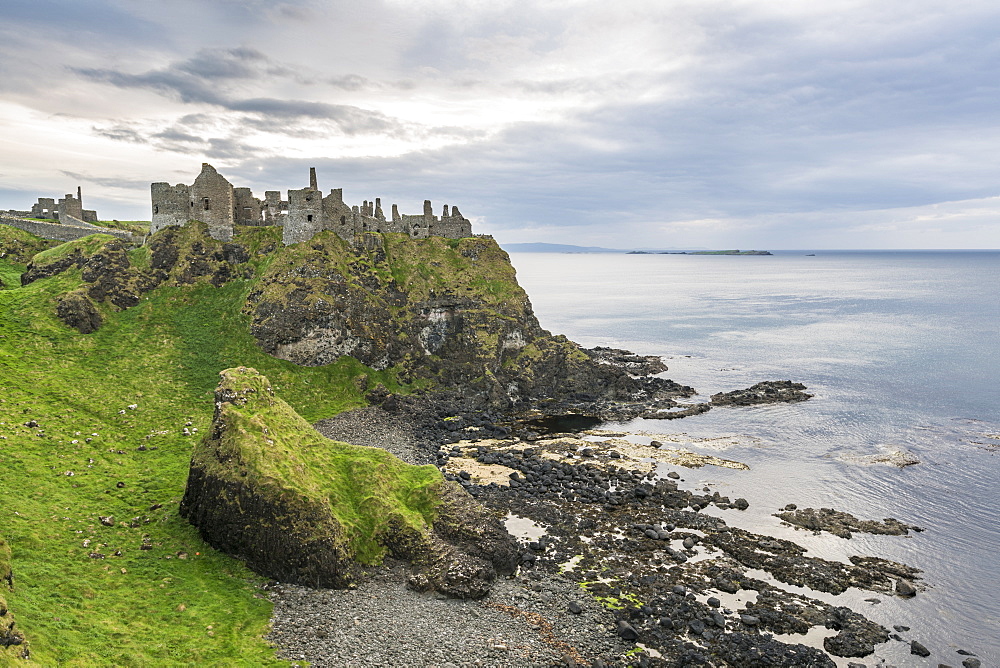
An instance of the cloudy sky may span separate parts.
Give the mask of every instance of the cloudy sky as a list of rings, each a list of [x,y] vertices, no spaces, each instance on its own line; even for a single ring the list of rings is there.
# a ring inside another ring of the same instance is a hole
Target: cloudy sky
[[[191,183],[206,160],[238,186],[284,190],[306,186],[309,166],[317,167],[322,190],[340,186],[351,205],[377,196],[407,212],[419,212],[424,199],[459,205],[477,228],[505,242],[538,241],[607,246],[754,248],[1000,248],[1000,4],[993,0],[784,0],[515,1],[379,0],[372,1],[188,0],[5,0],[0,7],[0,210],[28,208],[37,196],[60,196],[82,185],[85,205],[105,218],[150,219],[149,182]]]

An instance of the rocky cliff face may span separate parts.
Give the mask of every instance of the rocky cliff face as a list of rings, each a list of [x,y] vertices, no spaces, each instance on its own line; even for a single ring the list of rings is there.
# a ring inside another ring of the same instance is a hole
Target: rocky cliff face
[[[377,369],[400,365],[410,379],[423,379],[445,388],[459,388],[466,396],[491,407],[505,409],[544,404],[556,411],[613,401],[634,402],[686,394],[690,389],[657,380],[637,379],[619,366],[602,363],[562,336],[554,336],[540,327],[506,253],[492,239],[476,237],[454,240],[438,238],[416,240],[400,235],[367,234],[351,245],[331,233],[322,234],[307,242],[283,250],[261,278],[259,287],[248,299],[247,311],[252,317],[252,332],[265,352],[302,365],[322,365],[348,354]]]
[[[485,511],[452,482],[446,482],[434,466],[409,466],[382,449],[349,445],[324,439],[275,394],[268,380],[251,368],[224,370],[215,397],[215,414],[210,433],[195,449],[180,513],[198,527],[206,543],[244,560],[254,571],[279,580],[314,586],[346,587],[358,576],[361,565],[378,564],[387,555],[413,563],[413,586],[463,598],[477,598],[486,594],[497,574],[512,574],[516,563],[516,545],[497,518]]]

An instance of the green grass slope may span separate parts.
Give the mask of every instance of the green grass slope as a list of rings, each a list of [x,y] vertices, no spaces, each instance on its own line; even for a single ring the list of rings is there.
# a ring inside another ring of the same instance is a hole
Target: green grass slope
[[[7,288],[0,290],[0,533],[11,546],[15,588],[4,595],[39,665],[281,665],[263,639],[272,605],[259,595],[259,579],[237,562],[204,545],[195,529],[177,515],[194,441],[212,420],[212,394],[221,369],[245,364],[259,368],[304,419],[313,421],[364,403],[361,388],[380,383],[399,390],[391,371],[375,372],[346,357],[331,365],[305,368],[267,356],[256,347],[242,309],[255,280],[239,277],[217,288],[201,280],[187,285],[165,284],[142,297],[138,305],[121,312],[105,302],[99,305],[105,324],[94,334],[82,335],[56,319],[58,297],[81,286],[80,270],[75,268],[21,287],[17,278],[26,263],[23,258],[2,257],[0,271]],[[253,248],[277,242],[281,230],[247,229],[236,239]],[[146,248],[129,251],[133,266],[149,265]],[[252,258],[258,276],[274,258],[274,254]]]

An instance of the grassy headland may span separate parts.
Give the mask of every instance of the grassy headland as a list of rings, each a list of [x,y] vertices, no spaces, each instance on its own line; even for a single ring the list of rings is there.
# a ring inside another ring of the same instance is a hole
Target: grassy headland
[[[347,357],[322,367],[301,367],[263,354],[249,333],[249,317],[241,311],[255,280],[237,277],[218,288],[201,279],[187,285],[165,284],[142,296],[139,305],[119,311],[107,303],[97,304],[105,323],[99,331],[83,336],[55,317],[59,296],[83,285],[79,267],[19,287],[26,260],[23,255],[8,253],[0,262],[5,289],[0,290],[0,534],[10,546],[15,588],[4,595],[30,645],[33,662],[67,666],[206,664],[282,665],[262,638],[272,607],[259,593],[260,579],[234,560],[209,548],[178,514],[194,442],[211,422],[213,393],[220,369],[249,364],[265,372],[285,399],[310,422],[364,403],[359,377],[398,389],[392,371],[376,372]],[[280,243],[280,229],[245,229],[239,240],[252,249]],[[279,254],[253,255],[250,261],[259,276]],[[146,247],[128,251],[134,266],[149,265]],[[0,232],[19,236],[20,231],[0,225]],[[93,238],[74,242],[76,248],[96,243]],[[40,242],[37,252],[52,244]]]

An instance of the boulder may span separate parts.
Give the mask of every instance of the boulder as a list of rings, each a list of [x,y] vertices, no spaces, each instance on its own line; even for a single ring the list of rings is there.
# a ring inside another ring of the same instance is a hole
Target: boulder
[[[386,555],[411,562],[416,573],[410,584],[419,589],[432,589],[460,598],[484,597],[498,574],[511,574],[517,563],[517,546],[498,519],[480,506],[455,483],[445,481],[435,466],[410,466],[381,448],[355,446],[325,439],[277,395],[266,378],[253,369],[242,367],[223,371],[215,396],[215,413],[211,429],[193,452],[187,486],[180,510],[209,544],[242,560],[259,574],[281,581],[320,587],[346,587],[359,577],[362,567],[379,564]]]
[[[87,295],[85,290],[81,288],[63,295],[58,302],[56,311],[57,315],[66,325],[75,329],[84,334],[88,334],[98,330],[104,322],[95,305]]]

